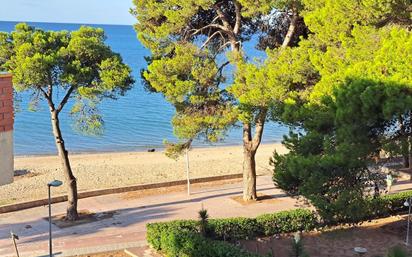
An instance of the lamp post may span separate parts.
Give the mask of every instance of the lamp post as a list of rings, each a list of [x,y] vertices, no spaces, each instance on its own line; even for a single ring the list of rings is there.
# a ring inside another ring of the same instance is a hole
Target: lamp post
[[[409,207],[408,214],[407,231],[405,243],[407,245],[409,245],[409,238],[410,222],[411,206],[412,205],[411,202],[411,198],[409,198],[404,202],[404,206]]]
[[[53,180],[55,181],[52,181],[47,184],[48,188],[48,196],[49,214],[49,256],[51,257],[53,256],[52,251],[52,229],[51,210],[51,187],[58,187],[62,185],[62,182],[58,180]]]
[[[186,152],[186,168],[187,184],[187,193],[189,197],[191,193],[190,188],[190,174],[189,157],[189,150],[187,147]]]

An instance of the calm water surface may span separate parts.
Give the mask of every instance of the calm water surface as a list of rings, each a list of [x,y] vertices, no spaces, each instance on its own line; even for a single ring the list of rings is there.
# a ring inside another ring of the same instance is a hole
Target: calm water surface
[[[125,61],[133,70],[136,81],[135,87],[125,95],[117,100],[104,100],[100,106],[105,123],[104,135],[98,136],[85,136],[73,130],[68,112],[70,105],[66,106],[64,111],[61,115],[61,124],[65,139],[66,145],[70,152],[138,151],[150,148],[161,148],[164,138],[171,141],[175,140],[170,122],[174,112],[173,108],[160,94],[152,94],[145,91],[141,84],[139,71],[147,65],[143,57],[149,55],[149,51],[142,46],[137,39],[132,26],[107,25],[89,25],[104,28],[107,38],[107,42],[115,52],[120,53]],[[40,103],[38,112],[28,111],[29,93],[21,93],[20,111],[15,115],[15,155],[52,154],[56,152],[52,135],[47,103]],[[280,125],[271,123],[266,127],[263,137],[263,143],[279,142],[288,129]],[[47,30],[75,30],[79,28],[80,24],[34,23],[28,24]],[[232,129],[225,141],[213,145],[235,145],[241,143],[241,129]],[[0,31],[11,32],[17,22],[0,22]],[[249,46],[247,54],[261,57],[261,53]],[[209,146],[211,145],[197,140],[195,146]]]

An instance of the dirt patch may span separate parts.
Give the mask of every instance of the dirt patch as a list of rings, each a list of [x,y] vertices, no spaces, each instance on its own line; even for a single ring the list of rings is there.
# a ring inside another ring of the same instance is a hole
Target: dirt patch
[[[64,228],[71,227],[84,224],[111,218],[117,213],[114,211],[105,212],[97,213],[93,213],[86,210],[82,210],[80,211],[79,212],[79,219],[75,221],[70,221],[66,220],[66,216],[64,214],[53,216],[52,217],[52,224],[53,224],[60,228]],[[48,217],[44,219],[48,220]]]
[[[282,202],[283,201],[278,198],[283,197],[283,195],[279,196],[280,195],[273,196],[275,195],[266,195],[261,193],[257,193],[257,195],[258,199],[255,201],[249,201],[247,202],[243,201],[243,196],[241,195],[231,197],[231,199],[244,206],[251,205],[259,203],[276,204],[278,204]]]
[[[355,256],[354,247],[365,247],[369,252],[363,256],[367,257],[384,256],[391,247],[400,246],[412,254],[412,246],[406,247],[404,243],[406,232],[406,216],[396,216],[383,219],[375,220],[363,224],[357,227],[337,227],[317,232],[302,233],[302,240],[305,251],[309,256],[324,257],[351,257]],[[242,241],[241,243],[242,247],[249,251],[263,255],[272,253],[277,257],[287,257],[291,255],[291,247],[294,234],[283,234],[272,237],[260,238],[256,240]]]

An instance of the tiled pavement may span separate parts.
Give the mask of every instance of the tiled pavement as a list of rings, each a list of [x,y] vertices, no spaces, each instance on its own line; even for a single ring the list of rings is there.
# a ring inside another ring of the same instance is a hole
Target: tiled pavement
[[[241,182],[198,188],[194,187],[190,197],[183,191],[157,195],[138,197],[131,197],[125,193],[83,199],[79,200],[79,210],[85,210],[98,213],[110,211],[115,211],[113,217],[81,225],[61,229],[53,225],[53,249],[57,256],[70,256],[89,253],[128,249],[139,257],[150,256],[147,250],[145,238],[145,224],[149,222],[163,221],[175,219],[195,219],[201,206],[207,209],[211,218],[240,216],[253,217],[261,214],[302,207],[302,203],[285,195],[282,191],[274,187],[270,176],[262,176],[257,179],[258,190],[260,194],[269,195],[271,199],[248,205],[243,205],[231,198],[241,195],[242,189]],[[21,238],[18,242],[18,246],[21,256],[27,257],[32,256],[47,256],[48,246],[48,222],[46,218],[48,214],[47,206],[10,213],[0,214],[0,256],[15,256],[10,234],[11,230]],[[402,181],[392,189],[395,191],[408,189],[412,188],[412,183],[408,181]],[[65,213],[65,203],[53,204],[53,214]]]
[[[67,256],[86,253],[139,247],[145,244],[145,224],[149,222],[195,218],[202,205],[207,209],[211,218],[239,216],[252,217],[260,214],[299,207],[300,203],[293,199],[285,196],[282,191],[274,187],[270,176],[262,176],[257,179],[259,193],[271,196],[272,199],[249,205],[243,205],[231,198],[241,195],[242,187],[241,182],[198,188],[194,187],[190,198],[184,191],[143,197],[128,197],[124,194],[116,194],[83,199],[79,200],[79,209],[97,213],[111,211],[116,211],[112,218],[61,229],[53,225],[53,249],[57,256]],[[10,237],[11,230],[21,238],[18,242],[18,246],[21,256],[39,256],[46,255],[48,250],[48,222],[46,218],[48,214],[48,207],[44,206],[11,213],[0,214],[0,256],[14,256],[14,251]],[[52,205],[54,215],[64,213],[65,209],[65,202]]]

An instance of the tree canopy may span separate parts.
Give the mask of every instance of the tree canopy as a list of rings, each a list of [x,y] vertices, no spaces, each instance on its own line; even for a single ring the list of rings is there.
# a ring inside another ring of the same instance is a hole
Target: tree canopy
[[[325,219],[332,222],[337,220],[358,221],[365,213],[367,208],[365,199],[374,183],[380,183],[378,174],[371,170],[373,160],[383,149],[392,150],[410,140],[412,69],[412,54],[410,26],[411,22],[410,2],[401,0],[387,1],[304,1],[305,8],[302,12],[305,22],[312,33],[307,40],[302,41],[299,47],[308,50],[310,62],[319,75],[318,81],[301,93],[284,102],[280,117],[283,122],[298,127],[284,141],[290,152],[282,157],[275,153],[272,163],[275,167],[274,178],[275,183],[290,193],[304,195],[318,208]]]
[[[297,0],[284,1],[272,0],[255,1],[243,0],[189,1],[180,2],[172,0],[160,1],[133,0],[135,7],[131,12],[136,16],[137,22],[135,27],[140,41],[152,52],[148,60],[148,69],[142,73],[146,84],[151,91],[160,93],[176,107],[176,113],[172,123],[177,137],[184,141],[183,146],[197,137],[212,142],[224,137],[226,131],[235,124],[242,123],[245,159],[244,166],[245,181],[244,200],[256,200],[255,162],[254,157],[260,144],[269,109],[273,102],[281,101],[288,90],[281,87],[293,80],[293,78],[286,78],[280,83],[273,80],[270,86],[264,85],[271,80],[267,77],[270,72],[265,63],[248,59],[243,44],[249,41],[253,43],[257,49],[274,49],[272,56],[276,56],[276,49],[291,46],[296,46],[301,36],[307,37],[307,29],[299,14],[302,7],[301,2]],[[283,56],[283,62],[287,59],[286,52]],[[184,149],[178,146],[172,149]]]
[[[45,31],[21,23],[16,26],[14,31],[10,33],[0,32],[0,68],[12,72],[14,88],[18,92],[26,91],[31,92],[31,100],[33,109],[44,100],[49,107],[52,130],[68,188],[68,205],[66,219],[71,220],[78,219],[77,206],[77,184],[76,179],[72,171],[68,155],[60,126],[59,115],[70,100],[74,100],[70,113],[75,120],[76,128],[85,133],[100,133],[103,127],[103,120],[98,109],[98,104],[105,98],[113,99],[125,93],[132,85],[131,69],[123,62],[119,54],[114,53],[105,43],[105,37],[103,29],[82,26],[79,30],[70,32],[66,31]]]

